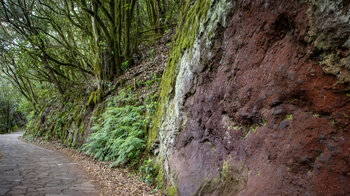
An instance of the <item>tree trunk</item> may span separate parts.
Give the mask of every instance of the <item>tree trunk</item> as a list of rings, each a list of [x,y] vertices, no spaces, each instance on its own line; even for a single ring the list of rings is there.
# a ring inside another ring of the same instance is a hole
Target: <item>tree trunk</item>
[[[124,48],[124,53],[125,61],[131,62],[130,61],[130,29],[131,21],[131,17],[130,15],[131,13],[128,7],[127,9],[126,7],[125,12],[125,25],[124,27],[125,31]]]

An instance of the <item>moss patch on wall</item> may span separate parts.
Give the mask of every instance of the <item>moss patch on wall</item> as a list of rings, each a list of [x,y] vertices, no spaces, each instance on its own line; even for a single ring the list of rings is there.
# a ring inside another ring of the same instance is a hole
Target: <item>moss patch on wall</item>
[[[223,168],[219,168],[220,172],[217,176],[210,180],[204,180],[203,184],[202,185],[195,194],[196,195],[204,195],[208,194],[221,195],[235,195],[245,188],[247,185],[247,176],[243,175],[245,167],[244,164],[238,167],[230,163],[231,158],[230,156],[228,160],[224,160],[222,167]]]
[[[175,196],[175,186],[174,185],[170,187],[168,191],[168,195],[171,196]]]
[[[308,30],[303,40],[309,43],[313,51],[310,56],[316,57],[324,72],[330,74],[337,76],[338,82],[342,84],[350,82],[350,58],[349,54],[350,46],[350,34],[348,30],[350,27],[349,23],[350,19],[350,11],[344,12],[344,8],[346,8],[342,0],[336,0],[334,1],[326,0],[320,1],[311,1],[308,12],[310,20]]]
[[[179,20],[180,21],[177,27],[175,36],[174,36],[172,44],[172,49],[168,59],[168,63],[163,75],[161,85],[161,91],[160,95],[158,108],[155,117],[153,121],[153,125],[152,129],[148,132],[148,139],[147,148],[149,149],[152,145],[157,136],[159,126],[165,112],[167,101],[169,100],[169,96],[172,94],[175,84],[175,79],[177,75],[176,67],[181,57],[186,49],[190,49],[193,45],[196,36],[197,36],[199,29],[201,20],[205,18],[208,11],[211,5],[212,1],[210,0],[197,0],[193,5],[191,0],[186,0],[186,2]]]
[[[65,103],[54,102],[49,104],[46,108],[46,110],[39,113],[30,115],[28,121],[24,134],[25,138],[45,137],[46,140],[57,140],[61,142],[65,145],[71,147],[80,146],[83,142],[83,137],[85,130],[85,118],[88,112],[85,106],[86,99],[80,98],[82,99],[74,99]]]

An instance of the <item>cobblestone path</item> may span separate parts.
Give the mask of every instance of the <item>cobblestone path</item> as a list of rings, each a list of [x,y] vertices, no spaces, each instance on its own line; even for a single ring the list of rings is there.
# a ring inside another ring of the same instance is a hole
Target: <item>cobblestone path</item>
[[[93,185],[91,184],[86,175],[78,166],[69,159],[60,153],[41,148],[31,144],[23,142],[17,139],[21,134],[21,133],[0,135],[0,149],[2,156],[0,159],[0,195],[29,195],[38,196],[43,195],[47,196],[62,195],[60,196],[69,195],[82,195],[87,196],[98,195],[98,193]]]

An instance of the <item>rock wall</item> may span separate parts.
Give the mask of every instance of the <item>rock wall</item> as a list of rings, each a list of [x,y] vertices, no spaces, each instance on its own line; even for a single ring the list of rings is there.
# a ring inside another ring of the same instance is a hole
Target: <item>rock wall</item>
[[[350,20],[349,0],[292,1],[288,0],[275,1],[261,0],[198,0],[194,2],[187,1],[187,8],[195,17],[183,17],[184,24],[180,24],[168,65],[163,76],[161,101],[154,128],[150,133],[149,148],[157,157],[163,168],[161,172],[171,193],[178,195],[346,195],[350,194],[350,76]],[[194,37],[186,38],[190,31]]]

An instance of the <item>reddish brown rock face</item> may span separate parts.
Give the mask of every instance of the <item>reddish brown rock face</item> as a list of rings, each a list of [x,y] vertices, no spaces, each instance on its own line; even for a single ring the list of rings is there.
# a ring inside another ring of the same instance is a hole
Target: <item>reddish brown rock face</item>
[[[327,195],[350,195],[350,110],[349,83],[340,83],[335,75],[326,74],[323,70],[322,59],[326,54],[337,53],[343,58],[349,56],[349,49],[343,46],[350,35],[350,24],[329,23],[325,24],[315,18],[319,17],[325,20],[334,16],[317,10],[318,8],[308,3],[286,0],[279,1],[246,0],[238,2],[227,20],[230,25],[226,28],[218,28],[212,49],[208,52],[203,46],[202,53],[212,52],[213,59],[202,58],[200,63],[206,67],[197,77],[194,94],[186,96],[185,107],[188,116],[187,123],[176,140],[175,148],[170,158],[170,167],[176,175],[175,180],[177,188],[176,192],[181,195]],[[315,35],[325,29],[331,34],[326,38],[332,47],[318,50],[313,38],[309,39],[310,29],[315,29]],[[340,2],[336,9],[343,10],[344,18],[349,12],[348,1]]]

